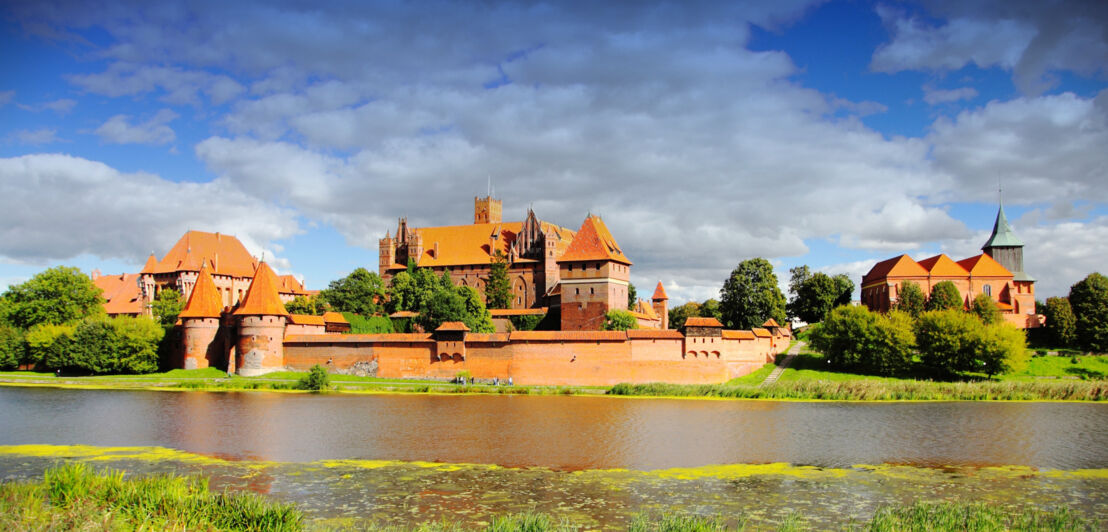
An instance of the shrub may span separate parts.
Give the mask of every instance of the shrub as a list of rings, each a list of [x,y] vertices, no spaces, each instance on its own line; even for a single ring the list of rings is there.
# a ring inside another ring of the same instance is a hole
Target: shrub
[[[908,313],[914,318],[924,311],[926,304],[926,297],[917,283],[910,281],[901,282],[896,309]]]
[[[147,317],[124,317],[116,317],[110,322],[117,335],[117,350],[113,372],[118,373],[150,373],[158,370],[159,348],[166,331],[162,325]]]
[[[628,311],[620,309],[614,309],[607,312],[605,316],[605,321],[603,325],[603,330],[614,331],[623,331],[631,329],[638,329],[638,324],[637,319]]]
[[[329,376],[325,369],[316,363],[307,374],[300,378],[297,388],[316,392],[323,391],[328,389],[330,385],[329,380]]]
[[[0,370],[8,370],[17,369],[24,360],[25,356],[23,337],[22,332],[17,328],[7,325],[0,324]]]
[[[393,323],[387,316],[370,316],[368,317],[348,312],[342,313],[351,326],[350,334],[377,334],[390,333],[394,332]]]
[[[955,310],[928,311],[921,315],[916,325],[916,335],[921,361],[934,370],[942,373],[983,372],[990,375],[1007,371],[1017,371],[1025,367],[1028,358],[1025,337],[1021,331],[1006,323],[987,325],[971,314]]]
[[[25,336],[27,355],[26,363],[36,366],[44,366],[48,368],[57,369],[73,366],[70,348],[72,341],[75,327],[67,325],[55,325],[43,323],[34,326],[29,329]]]
[[[971,304],[970,311],[974,314],[984,323],[988,325],[998,323],[1002,320],[999,308],[991,296],[984,294],[980,294],[973,299]]]
[[[949,310],[956,309],[961,310],[965,306],[959,291],[952,281],[942,281],[934,285],[926,306],[927,310]]]
[[[540,323],[545,319],[546,315],[530,315],[512,316],[509,318],[514,330],[527,331],[536,330]]]
[[[861,306],[842,306],[833,310],[822,323],[812,326],[810,336],[811,346],[824,353],[831,365],[837,368],[847,368],[869,373],[891,375],[904,371],[910,366],[914,339],[912,335],[910,315],[895,311],[887,315],[876,314]]]

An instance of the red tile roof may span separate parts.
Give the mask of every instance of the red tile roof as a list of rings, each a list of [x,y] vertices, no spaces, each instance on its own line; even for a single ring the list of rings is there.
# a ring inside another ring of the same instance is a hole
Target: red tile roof
[[[238,315],[273,315],[288,316],[288,313],[280,299],[277,288],[277,280],[276,275],[266,263],[261,262],[253,276],[253,279],[242,302],[239,307],[233,314]]]
[[[154,273],[158,261],[153,253],[151,253],[144,265],[144,266],[140,273]]]
[[[324,312],[322,316],[325,322],[330,323],[348,323],[345,317],[339,312],[328,311]]]
[[[905,254],[879,262],[863,277],[863,284],[873,281],[889,277],[925,277],[929,274],[927,270]]]
[[[105,276],[101,275],[93,280],[95,285],[101,289],[105,301],[103,306],[105,311],[108,315],[137,315],[143,312],[143,303],[141,297],[141,291],[138,284],[139,274],[121,274]]]
[[[686,327],[692,326],[693,327],[717,327],[722,328],[723,324],[717,319],[713,317],[688,317],[685,322]]]
[[[683,339],[684,335],[675,330],[641,329],[634,329],[626,331],[626,333],[628,338],[639,339]]]
[[[744,330],[722,330],[722,337],[726,339],[753,340],[757,337],[755,335],[752,331]]]
[[[958,261],[959,265],[969,272],[970,275],[976,277],[1011,277],[1014,275],[1002,265],[990,256],[986,254],[979,255]]]
[[[325,321],[323,316],[317,316],[294,314],[290,314],[289,319],[290,323],[300,325],[312,325],[325,326]]]
[[[772,328],[777,328],[781,327],[773,318],[769,318],[764,324],[763,322],[763,327]]]
[[[419,267],[447,267],[463,265],[488,265],[497,250],[507,255],[523,226],[523,222],[504,222],[494,224],[474,224],[418,228],[414,229],[422,238],[423,252],[416,262]],[[538,221],[542,231],[555,236],[555,253],[559,255],[565,251],[574,237],[574,231],[546,222]],[[397,269],[407,267],[397,263],[391,267]],[[528,262],[530,259],[517,259],[517,262]],[[435,243],[438,243],[438,254],[435,253]],[[494,246],[490,250],[490,240]]]
[[[773,335],[769,331],[763,328],[754,328],[751,331],[755,336],[760,337],[770,337]]]
[[[492,317],[504,317],[530,315],[544,315],[548,313],[548,307],[540,307],[542,308],[518,309],[487,309]]]
[[[398,333],[376,334],[356,334],[326,333],[315,335],[290,335],[285,338],[284,343],[342,343],[346,344],[367,343],[381,343],[386,342],[397,343],[420,342],[433,342],[431,335],[426,333]]]
[[[659,281],[652,297],[652,300],[667,300],[669,299],[664,289],[663,285],[661,281]]]
[[[278,291],[281,293],[290,293],[296,295],[300,295],[307,296],[308,294],[302,283],[291,274],[278,276]]]
[[[510,333],[510,341],[559,341],[563,340],[567,341],[574,340],[597,341],[623,341],[628,337],[624,331],[514,331]]]
[[[598,216],[590,215],[585,220],[565,253],[559,258],[557,262],[603,260],[618,262],[629,265],[633,264],[623,253],[603,221]]]
[[[935,256],[919,261],[918,264],[929,272],[931,276],[944,277],[967,277],[969,272],[949,257],[944,254]]]
[[[206,265],[201,269],[186,306],[179,315],[180,318],[216,318],[221,316],[223,308],[221,295],[217,289]]]
[[[198,271],[203,263],[209,264],[213,275],[224,275],[238,277],[252,277],[257,266],[257,262],[235,236],[197,231],[188,231],[152,269],[152,273],[171,273],[181,271]],[[147,273],[147,268],[144,267],[143,273]]]
[[[462,322],[460,321],[448,321],[442,323],[435,331],[458,331],[467,332],[471,330]]]

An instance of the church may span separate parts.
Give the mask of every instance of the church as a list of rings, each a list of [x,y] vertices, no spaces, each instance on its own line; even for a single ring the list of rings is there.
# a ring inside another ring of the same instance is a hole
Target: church
[[[902,283],[909,281],[916,283],[925,294],[930,294],[935,284],[949,280],[956,286],[962,298],[964,307],[968,309],[974,298],[981,294],[991,297],[997,304],[1005,321],[1023,329],[1039,327],[1043,324],[1043,316],[1035,314],[1034,279],[1024,272],[1023,253],[1024,245],[1011,228],[1001,203],[991,235],[982,248],[982,254],[956,261],[944,254],[917,261],[904,254],[878,263],[862,278],[861,300],[870,310],[887,312],[897,304]]]

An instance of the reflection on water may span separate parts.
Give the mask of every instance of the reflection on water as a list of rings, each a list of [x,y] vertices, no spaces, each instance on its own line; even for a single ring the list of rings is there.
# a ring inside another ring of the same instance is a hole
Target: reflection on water
[[[716,466],[651,471],[611,470],[558,471],[547,468],[502,468],[498,466],[386,462],[332,461],[298,463],[225,462],[162,451],[125,450],[120,452],[38,447],[27,451],[0,447],[0,476],[7,478],[36,478],[53,460],[66,456],[133,472],[198,472],[210,477],[213,488],[249,489],[300,506],[311,520],[330,526],[375,524],[410,525],[444,519],[469,527],[483,524],[496,515],[533,509],[588,528],[625,528],[630,516],[640,512],[672,511],[725,517],[747,516],[755,527],[781,522],[790,512],[800,512],[809,527],[825,529],[867,520],[879,506],[924,501],[976,501],[1015,509],[1028,505],[1045,507],[1064,506],[1088,517],[1108,521],[1108,470],[1039,471],[1029,468],[986,468],[964,467],[934,469],[903,466],[861,466],[843,469],[789,466],[783,464]]]
[[[548,396],[301,395],[273,393],[143,392],[0,387],[0,444],[83,444],[103,446],[158,446],[235,459],[304,462],[329,459],[369,459],[494,464],[511,467],[536,466],[568,470],[605,468],[654,469],[718,464],[779,462],[840,468],[860,464],[898,463],[936,467],[954,465],[1021,465],[1057,469],[1108,468],[1108,405],[1083,403],[812,403],[796,402],[638,399]]]

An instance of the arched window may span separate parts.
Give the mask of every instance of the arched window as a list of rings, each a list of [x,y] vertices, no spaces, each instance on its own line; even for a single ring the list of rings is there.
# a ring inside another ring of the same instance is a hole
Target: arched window
[[[991,285],[985,284],[983,288],[983,293],[991,297]]]

